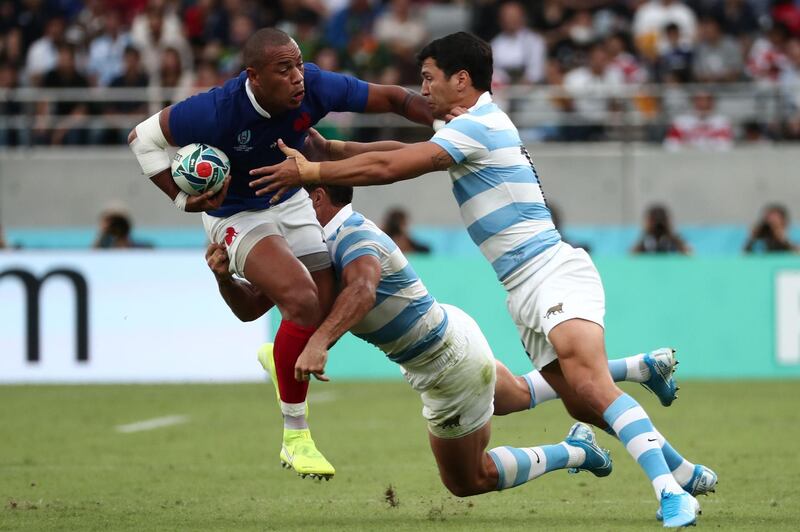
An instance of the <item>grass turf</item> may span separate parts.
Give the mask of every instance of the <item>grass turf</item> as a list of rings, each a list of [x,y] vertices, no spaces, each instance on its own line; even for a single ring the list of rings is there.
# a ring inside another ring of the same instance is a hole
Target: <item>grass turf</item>
[[[312,384],[310,421],[319,447],[338,469],[332,482],[304,480],[279,467],[278,453],[281,425],[270,384],[127,386],[0,386],[0,530],[515,530],[657,530],[656,505],[649,483],[619,444],[603,433],[599,437],[615,459],[614,473],[606,479],[557,471],[516,489],[464,499],[453,498],[441,485],[428,445],[418,397],[402,382]],[[718,493],[699,499],[704,510],[698,526],[724,530],[795,530],[800,519],[800,461],[798,457],[800,386],[799,381],[726,383],[682,382],[680,398],[671,408],[662,408],[654,397],[632,384],[623,386],[647,408],[660,430],[687,459],[710,465],[721,476]],[[531,411],[493,419],[492,445],[523,446],[561,441],[572,422],[560,405],[554,401]],[[115,426],[167,415],[188,415],[187,423],[142,432],[119,433]]]

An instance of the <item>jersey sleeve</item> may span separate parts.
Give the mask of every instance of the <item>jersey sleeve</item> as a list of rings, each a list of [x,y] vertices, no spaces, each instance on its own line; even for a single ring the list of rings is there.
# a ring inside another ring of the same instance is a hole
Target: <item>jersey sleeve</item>
[[[455,119],[444,125],[429,141],[438,145],[446,151],[452,158],[457,165],[475,154],[486,149],[484,140],[485,134],[485,127],[478,123],[467,119]]]
[[[382,257],[386,255],[387,251],[376,238],[376,234],[367,229],[359,229],[344,235],[334,252],[334,262],[342,269],[355,260],[360,257],[368,255],[376,257],[380,261]]]
[[[209,91],[188,98],[172,106],[169,119],[169,126],[171,135],[177,146],[183,146],[195,142],[216,145],[216,133],[219,129],[213,91]]]
[[[363,112],[366,107],[369,87],[367,83],[352,76],[327,71],[319,69],[318,89],[320,92],[321,100],[327,112]]]

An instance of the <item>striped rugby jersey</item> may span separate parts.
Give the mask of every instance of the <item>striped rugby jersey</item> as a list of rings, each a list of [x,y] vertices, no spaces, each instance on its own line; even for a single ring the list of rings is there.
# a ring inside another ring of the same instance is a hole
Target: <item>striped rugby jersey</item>
[[[455,118],[438,130],[431,141],[446,150],[456,163],[448,169],[453,185],[453,193],[459,205],[461,216],[470,236],[493,266],[499,281],[507,283],[524,266],[562,240],[553,223],[540,186],[538,175],[514,125],[509,118],[492,100],[490,94],[486,91],[468,112]]]
[[[423,354],[431,352],[441,346],[448,326],[447,314],[429,293],[397,245],[372,222],[359,213],[353,211],[351,205],[346,205],[325,227],[326,242],[337,276],[341,277],[342,270],[355,259],[367,255],[375,256],[381,264],[381,278],[377,288],[375,305],[364,318],[349,331],[356,336],[376,346],[394,362],[405,363]]]

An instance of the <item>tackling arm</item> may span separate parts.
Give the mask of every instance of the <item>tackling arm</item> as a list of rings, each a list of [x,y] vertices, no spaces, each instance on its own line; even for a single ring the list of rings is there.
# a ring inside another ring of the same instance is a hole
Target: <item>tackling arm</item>
[[[295,376],[297,380],[306,380],[311,373],[321,380],[328,380],[324,375],[324,369],[327,358],[327,350],[348,330],[362,320],[373,307],[376,299],[376,292],[381,276],[381,265],[374,255],[364,255],[348,263],[342,271],[342,288],[334,302],[331,312],[310,339],[295,365]]]
[[[369,84],[367,102],[364,111],[368,113],[382,113],[389,112],[397,114],[417,123],[430,126],[433,122],[433,116],[425,98],[410,90],[399,86],[387,85]]]
[[[287,147],[280,139],[278,145],[287,157],[285,161],[277,165],[252,170],[249,175],[262,176],[250,182],[250,186],[257,189],[256,196],[278,191],[270,201],[278,201],[283,193],[291,187],[315,184],[362,186],[387,184],[402,180],[407,180],[429,172],[446,169],[454,164],[454,159],[441,147],[431,141],[407,145],[401,149],[392,151],[364,153],[341,161],[310,162],[298,151]]]

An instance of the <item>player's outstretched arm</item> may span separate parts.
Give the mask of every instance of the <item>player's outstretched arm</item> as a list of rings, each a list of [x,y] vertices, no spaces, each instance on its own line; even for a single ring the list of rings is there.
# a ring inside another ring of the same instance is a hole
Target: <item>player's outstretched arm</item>
[[[315,128],[310,128],[302,152],[305,157],[314,162],[341,160],[363,153],[374,151],[392,151],[401,149],[409,145],[398,141],[379,141],[367,143],[325,139]]]
[[[433,122],[432,110],[424,97],[408,89],[399,86],[387,85],[369,84],[367,101],[364,111],[368,113],[382,113],[389,112],[397,114],[417,123],[430,126]]]
[[[353,326],[360,322],[372,308],[375,302],[377,287],[380,281],[381,273],[380,263],[374,255],[364,255],[348,263],[342,270],[341,290],[334,302],[331,312],[312,336],[297,361],[295,367],[295,378],[299,381],[309,379],[312,374],[319,380],[329,380],[323,373],[327,359],[327,350],[332,345]]]
[[[206,261],[217,282],[220,293],[228,306],[241,321],[252,321],[260,317],[273,307],[274,303],[254,286],[247,282],[235,279],[229,272],[229,261],[227,251],[224,245],[211,243],[206,250]]]
[[[129,133],[128,142],[139,163],[143,173],[160,189],[170,198],[179,210],[190,212],[200,212],[219,208],[224,200],[229,184],[229,177],[221,190],[215,193],[209,192],[196,196],[191,196],[180,190],[172,178],[170,169],[171,163],[166,147],[175,145],[169,126],[169,120],[171,107],[167,107],[139,124]]]
[[[403,149],[384,152],[371,152],[362,154],[340,161],[310,162],[298,151],[288,147],[279,138],[278,145],[288,159],[277,165],[259,168],[251,171],[249,175],[261,177],[250,182],[250,186],[257,189],[256,195],[260,196],[273,192],[278,192],[270,199],[273,203],[279,200],[283,193],[290,188],[310,184],[322,184],[360,186],[387,184],[416,177],[432,171],[443,170],[454,164],[453,158],[439,145],[429,141],[408,145]]]

